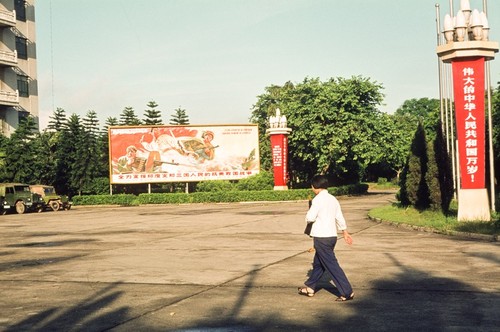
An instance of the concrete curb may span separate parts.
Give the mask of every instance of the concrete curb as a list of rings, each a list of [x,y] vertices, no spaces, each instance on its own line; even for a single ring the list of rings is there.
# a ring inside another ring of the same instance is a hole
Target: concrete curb
[[[443,231],[428,227],[417,226],[403,223],[399,223],[391,221],[380,219],[382,218],[375,218],[369,215],[368,214],[368,218],[373,221],[379,223],[383,223],[391,225],[396,227],[414,230],[424,232],[440,234],[445,235],[452,236],[465,239],[470,239],[491,242],[498,242],[498,235],[490,235],[474,233],[467,232],[451,231]]]

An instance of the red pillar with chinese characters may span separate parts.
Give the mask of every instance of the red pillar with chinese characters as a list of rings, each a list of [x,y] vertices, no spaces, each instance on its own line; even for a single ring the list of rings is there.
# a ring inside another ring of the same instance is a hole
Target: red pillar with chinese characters
[[[486,169],[485,156],[486,136],[485,119],[486,115],[485,108],[485,61],[494,59],[494,53],[498,51],[498,43],[489,41],[471,41],[457,42],[451,41],[444,45],[438,46],[437,53],[443,62],[451,63],[453,75],[453,89],[455,105],[455,120],[457,139],[459,182],[458,191],[458,221],[486,220],[491,220],[490,208],[486,186]]]
[[[478,57],[472,58],[457,59],[452,62],[454,87],[455,107],[456,131],[457,135],[460,176],[460,189],[481,189],[486,188],[485,183],[485,145],[486,141],[485,137],[484,78],[484,57]]]
[[[279,109],[277,109],[276,116],[269,117],[270,127],[266,132],[270,135],[271,145],[271,152],[273,164],[274,178],[274,190],[287,190],[288,172],[288,136],[292,130],[286,127],[286,117],[280,115]]]

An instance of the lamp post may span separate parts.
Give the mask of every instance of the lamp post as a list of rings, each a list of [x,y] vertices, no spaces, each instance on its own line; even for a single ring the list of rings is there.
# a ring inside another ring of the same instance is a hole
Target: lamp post
[[[447,14],[445,18],[445,25],[442,32],[447,43],[437,45],[437,55],[442,63],[451,64],[453,83],[453,93],[455,104],[455,125],[457,137],[458,169],[459,176],[458,197],[458,221],[481,220],[487,221],[491,220],[490,212],[494,207],[494,188],[491,180],[491,210],[488,201],[488,194],[485,183],[486,177],[485,149],[486,144],[485,107],[485,89],[490,89],[487,61],[493,60],[495,54],[499,49],[498,42],[489,41],[488,36],[489,27],[485,11],[481,13],[476,9],[471,11],[469,0],[461,0],[461,8],[453,19]],[[490,134],[490,172],[493,180],[493,170],[492,163],[493,154]],[[491,118],[491,107],[488,101],[489,114]],[[490,133],[492,129],[490,120],[489,128]],[[454,21],[454,25],[450,24]]]
[[[274,116],[272,114],[269,118],[269,127],[265,132],[270,135],[271,145],[271,151],[273,163],[274,179],[274,190],[287,190],[288,170],[288,136],[291,132],[293,130],[287,127],[287,123],[286,116],[281,114],[278,107]]]

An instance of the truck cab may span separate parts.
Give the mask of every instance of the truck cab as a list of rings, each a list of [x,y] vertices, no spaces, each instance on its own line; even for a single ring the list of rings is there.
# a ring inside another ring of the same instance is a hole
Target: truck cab
[[[41,212],[45,207],[44,199],[40,196],[42,195],[31,193],[29,185],[20,183],[2,183],[0,186],[0,201],[2,205],[0,212],[1,214],[5,214],[9,212],[14,212],[21,214],[31,211],[36,211]]]

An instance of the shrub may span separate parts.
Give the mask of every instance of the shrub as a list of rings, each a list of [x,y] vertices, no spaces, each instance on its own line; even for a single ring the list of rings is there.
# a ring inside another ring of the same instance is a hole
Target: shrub
[[[129,206],[138,204],[137,200],[137,196],[130,194],[117,194],[115,195],[80,195],[72,197],[72,201],[74,205],[107,205],[109,204],[114,205]]]
[[[383,185],[387,184],[388,180],[387,182],[387,178],[379,177],[377,181],[378,186],[379,185]]]
[[[75,196],[73,199],[73,205],[98,205],[109,204],[126,206],[144,204],[175,204],[198,203],[240,202],[251,201],[284,201],[305,200],[310,199],[313,194],[310,189],[295,189],[291,190],[279,190],[239,191],[235,190],[229,191],[202,192],[186,193],[143,193],[138,196],[130,194],[104,195],[91,195]],[[352,195],[363,194],[367,192],[368,188],[368,184],[358,184],[329,188],[328,191],[334,195]]]
[[[226,180],[211,180],[209,181],[203,181],[198,183],[196,187],[196,192],[212,192],[231,191],[235,189],[235,188],[234,184]]]
[[[272,190],[274,186],[274,178],[272,173],[266,171],[262,171],[255,175],[242,179],[236,184],[236,188],[242,191],[265,190]]]
[[[91,180],[88,184],[83,187],[82,191],[86,193],[98,195],[109,194],[110,189],[109,184],[110,186],[109,178],[107,177],[99,177]]]

